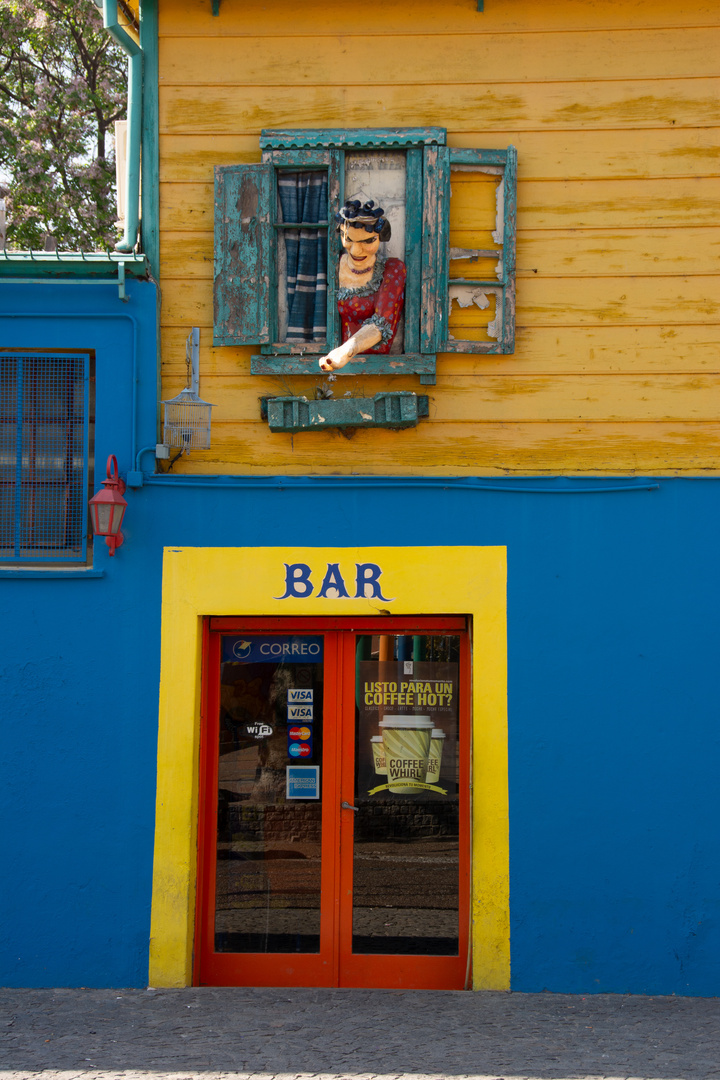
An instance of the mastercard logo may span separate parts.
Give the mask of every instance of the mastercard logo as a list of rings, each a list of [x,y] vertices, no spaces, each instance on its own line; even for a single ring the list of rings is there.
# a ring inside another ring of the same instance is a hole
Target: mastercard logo
[[[304,741],[310,739],[312,733],[310,728],[306,726],[293,726],[288,731],[288,737],[292,740],[300,740]]]

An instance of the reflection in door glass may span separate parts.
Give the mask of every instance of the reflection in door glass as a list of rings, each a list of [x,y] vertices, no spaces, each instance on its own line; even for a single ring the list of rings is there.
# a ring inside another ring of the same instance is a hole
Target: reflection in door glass
[[[459,636],[400,635],[358,636],[356,640],[356,776],[355,793],[353,883],[353,952],[357,954],[457,955],[459,946],[459,738],[458,717],[459,679]]]
[[[319,952],[321,816],[319,765],[322,751],[323,637],[303,635],[225,635],[221,647],[215,931],[216,952]]]

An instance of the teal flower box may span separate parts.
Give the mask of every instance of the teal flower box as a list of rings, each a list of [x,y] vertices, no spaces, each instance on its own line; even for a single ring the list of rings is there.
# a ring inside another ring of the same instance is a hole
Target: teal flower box
[[[429,416],[428,396],[407,392],[388,392],[365,398],[313,399],[294,396],[263,398],[261,403],[263,419],[267,419],[270,430],[276,432],[293,432],[339,428],[379,427],[397,429],[416,426],[420,418]]]

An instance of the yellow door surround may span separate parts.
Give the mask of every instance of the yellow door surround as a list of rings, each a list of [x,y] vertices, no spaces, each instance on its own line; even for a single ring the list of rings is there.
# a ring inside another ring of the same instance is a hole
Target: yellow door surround
[[[192,984],[197,855],[198,775],[203,617],[210,616],[358,616],[387,611],[399,615],[465,614],[472,618],[473,677],[472,844],[473,988],[507,990],[510,984],[507,722],[506,555],[503,547],[419,547],[311,548],[289,546],[269,548],[168,548],[164,550],[157,793],[149,974],[150,986],[180,987]]]

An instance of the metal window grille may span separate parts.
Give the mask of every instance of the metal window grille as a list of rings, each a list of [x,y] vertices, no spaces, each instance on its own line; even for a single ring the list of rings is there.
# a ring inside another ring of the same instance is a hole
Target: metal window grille
[[[60,354],[2,353],[0,357],[0,560],[7,562],[84,562],[86,557],[88,478],[88,424],[89,356],[85,354]]]

